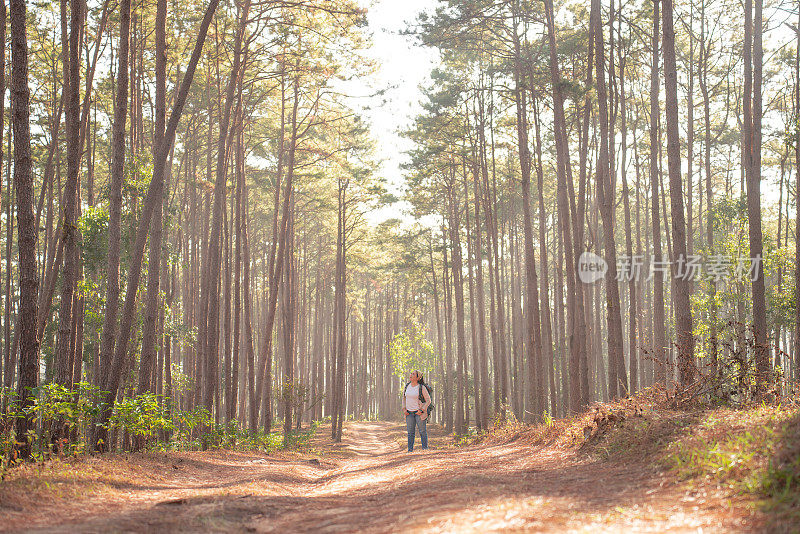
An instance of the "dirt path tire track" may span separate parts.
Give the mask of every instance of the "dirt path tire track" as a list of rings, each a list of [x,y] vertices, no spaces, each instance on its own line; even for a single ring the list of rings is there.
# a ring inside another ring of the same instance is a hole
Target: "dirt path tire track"
[[[238,453],[193,453],[185,472],[173,472],[163,484],[131,485],[122,496],[43,506],[35,524],[10,520],[11,531],[38,532],[313,532],[486,532],[497,531],[572,532],[732,532],[757,530],[757,522],[745,507],[729,503],[722,496],[688,492],[664,479],[646,465],[589,461],[560,449],[510,443],[404,453],[404,430],[399,423],[375,422],[353,422],[346,425],[342,443],[316,462],[303,458],[278,458]],[[320,447],[326,443],[327,434],[320,428],[317,439]],[[433,445],[445,442],[431,429]]]

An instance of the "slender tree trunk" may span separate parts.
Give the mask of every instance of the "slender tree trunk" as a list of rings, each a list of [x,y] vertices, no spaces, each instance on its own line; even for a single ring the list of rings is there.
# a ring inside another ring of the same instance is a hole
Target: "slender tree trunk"
[[[797,352],[800,345],[800,192],[800,156],[800,124],[798,120],[800,116],[800,32],[797,32],[794,69],[795,73],[794,108],[795,126],[794,130],[795,166],[795,209],[796,213],[795,224],[795,335],[792,368],[792,378],[797,378],[800,361]],[[798,13],[798,28],[800,28],[800,13]]]
[[[662,19],[666,102],[668,173],[669,175],[671,208],[675,315],[676,319],[676,343],[678,350],[678,363],[679,379],[682,386],[688,386],[693,382],[695,374],[693,354],[694,346],[694,337],[692,329],[692,315],[690,298],[691,288],[690,279],[678,270],[687,262],[686,235],[681,167],[677,88],[677,71],[675,55],[675,33],[673,25],[673,0],[663,0]]]
[[[70,352],[74,295],[77,286],[78,264],[78,233],[77,229],[78,191],[80,178],[81,150],[79,138],[80,130],[80,48],[83,22],[83,0],[70,0],[70,31],[68,43],[63,43],[68,52],[63,57],[68,58],[65,68],[66,119],[67,151],[67,175],[62,199],[63,215],[61,238],[64,244],[64,268],[62,278],[58,333],[54,357],[56,370],[55,379],[57,383],[70,387],[73,372],[68,363],[75,358]],[[62,15],[66,11],[62,2]]]
[[[604,42],[602,28],[600,22],[600,0],[593,0],[592,7],[594,26],[595,61],[600,124],[601,147],[597,167],[597,193],[603,224],[604,245],[606,250],[605,260],[608,266],[605,276],[608,320],[609,394],[612,398],[624,394],[628,387],[624,366],[623,343],[619,290],[617,279],[617,265],[616,246],[614,238],[614,218],[615,192],[609,170],[609,125],[605,69]]]
[[[0,72],[0,213],[2,213],[2,189],[3,185],[2,174],[2,162],[4,158],[3,147],[3,138],[5,122],[5,92],[6,88],[5,67]],[[2,378],[4,387],[10,388],[10,384],[13,380],[13,366],[11,361],[10,344],[10,334],[5,334],[4,339],[4,350],[3,355]],[[0,65],[6,65],[7,10],[4,0],[0,4]],[[3,320],[7,331],[10,327],[10,308],[11,304],[10,291],[5,296],[5,306],[6,312]],[[4,399],[0,409],[4,413],[7,407],[7,400]],[[11,204],[11,188],[8,188],[7,194],[9,207]],[[7,226],[11,227],[10,216],[7,220]],[[7,156],[11,156],[10,152]]]
[[[332,422],[332,438],[334,442],[341,442],[342,426],[345,413],[344,409],[345,393],[346,336],[346,261],[345,257],[346,245],[346,202],[345,197],[349,181],[345,179],[340,179],[338,187],[338,211],[335,298],[335,371],[333,387]]]
[[[256,363],[255,348],[252,325],[252,318],[253,304],[251,296],[251,259],[249,242],[247,188],[244,175],[242,178],[240,208],[242,212],[240,219],[241,226],[244,272],[242,283],[243,287],[243,293],[245,352],[247,366],[247,385],[251,411],[250,426],[251,430],[256,430],[258,419],[252,417],[252,413],[259,402],[256,392],[256,386],[255,369]]]
[[[690,258],[694,253],[694,213],[693,209],[694,149],[695,138],[694,127],[694,89],[695,71],[694,48],[694,32],[691,26],[694,22],[694,4],[690,4],[688,18],[690,27],[687,32],[689,52],[687,70],[688,81],[686,90],[687,94],[686,108],[687,120],[687,136],[686,140],[687,152],[687,180],[685,193],[686,201],[687,233],[687,254]],[[693,281],[689,280],[690,287],[693,287]]]
[[[475,252],[471,232],[468,177],[466,171],[463,175],[465,207],[465,223],[467,243],[467,257],[470,306],[470,319],[471,349],[473,369],[474,402],[475,410],[475,423],[479,431],[483,429],[483,420],[481,400],[485,395],[481,381],[481,357],[479,351],[479,347],[475,313],[475,299],[474,266],[473,261]],[[431,247],[430,258],[434,289],[433,294],[435,310],[435,317],[437,332],[437,353],[441,353],[441,329],[439,320],[438,299],[436,279]],[[473,181],[478,177],[473,166]],[[473,146],[473,158],[475,155],[475,151]]]
[[[707,198],[706,207],[707,211],[706,220],[706,244],[707,254],[714,254],[714,224],[715,220],[713,202],[713,194],[711,164],[711,138],[710,102],[708,86],[708,56],[710,49],[710,43],[706,45],[705,38],[706,19],[705,14],[705,1],[701,8],[700,68],[698,80],[703,99],[704,127],[704,154],[706,193]],[[717,308],[716,296],[717,292],[717,282],[713,277],[708,280],[709,286],[709,331],[707,344],[711,365],[712,376],[716,376],[718,372]]]
[[[480,381],[483,388],[481,399],[482,428],[487,429],[489,412],[490,386],[488,375],[488,362],[485,317],[485,299],[483,269],[482,238],[480,210],[481,201],[480,182],[476,174],[473,184],[475,217],[475,240],[476,288],[478,335],[480,362]],[[478,151],[479,157],[482,152]]]
[[[162,221],[163,199],[161,199],[154,208],[148,265],[148,278],[145,302],[145,317],[143,329],[142,348],[139,370],[137,394],[145,393],[150,383],[155,360],[156,344],[157,315],[159,311],[161,256],[163,223]],[[157,0],[155,28],[156,56],[156,84],[154,142],[154,153],[163,141],[166,116],[166,24],[167,11],[166,0]],[[167,171],[167,184],[170,179]]]
[[[531,162],[528,139],[527,93],[520,63],[520,44],[516,26],[517,22],[515,16],[514,25],[514,68],[518,150],[520,159],[525,261],[526,287],[525,301],[526,335],[525,343],[528,375],[525,421],[535,421],[546,408],[544,401],[545,396],[543,376],[541,326],[539,314],[539,299],[533,239],[530,190],[531,174]]]
[[[20,343],[19,376],[17,391],[21,410],[29,408],[33,404],[32,389],[38,386],[39,362],[39,341],[36,322],[37,315],[38,277],[36,250],[36,229],[33,208],[33,182],[30,135],[30,111],[29,106],[30,92],[28,84],[28,50],[26,30],[26,3],[22,0],[10,0],[12,70],[11,91],[11,123],[13,127],[14,151],[14,180],[17,209],[20,293],[19,330]],[[31,456],[31,444],[27,439],[28,431],[35,428],[32,412],[29,416],[16,418],[16,429],[18,457],[25,459]]]
[[[292,199],[287,230],[285,238],[287,242],[287,251],[285,255],[285,270],[283,288],[284,300],[282,304],[282,309],[284,316],[283,327],[284,341],[283,345],[284,355],[284,378],[283,401],[284,409],[283,413],[284,419],[284,447],[288,446],[292,429],[292,420],[293,400],[295,396],[295,361],[296,341],[295,337],[296,331],[296,322],[295,318],[296,308],[296,266],[294,253],[295,245],[295,228],[294,201]]]
[[[629,313],[629,324],[628,335],[629,342],[630,394],[634,394],[639,388],[639,364],[637,327],[638,307],[637,286],[639,282],[638,261],[634,259],[632,232],[630,200],[630,191],[628,185],[626,163],[627,165],[627,103],[625,87],[625,77],[626,55],[624,51],[621,28],[622,24],[621,12],[618,30],[619,40],[618,52],[619,56],[619,84],[621,115],[621,162],[622,194],[624,205],[626,252],[630,266],[630,270],[627,274],[628,281]]]
[[[534,114],[535,144],[536,150],[536,165],[538,202],[539,246],[540,262],[542,266],[541,287],[542,317],[541,328],[542,336],[542,356],[545,364],[548,368],[550,396],[550,414],[555,417],[561,413],[558,408],[557,387],[555,372],[555,361],[553,347],[553,336],[551,326],[550,294],[548,268],[547,233],[546,227],[547,223],[544,204],[542,154],[542,147],[538,107],[535,98],[533,102]]]
[[[18,328],[16,331],[12,342],[11,326],[12,308],[13,303],[11,287],[12,275],[12,248],[14,221],[12,214],[12,199],[16,189],[12,183],[11,168],[10,160],[6,166],[6,180],[8,192],[8,200],[6,204],[6,219],[7,223],[6,236],[6,274],[4,320],[4,340],[5,358],[8,364],[4,370],[4,387],[9,388],[13,386],[18,350]],[[9,123],[7,142],[7,152],[11,157],[12,130],[14,126],[13,116]],[[37,326],[37,340],[39,330]]]
[[[763,265],[763,247],[761,215],[761,186],[762,104],[762,84],[763,50],[762,38],[763,28],[762,12],[763,0],[746,0],[745,6],[754,1],[752,65],[753,74],[752,87],[752,123],[749,128],[751,138],[749,144],[749,163],[746,167],[747,202],[750,250],[750,257],[753,269],[751,274],[753,303],[753,323],[755,347],[754,357],[757,376],[757,386],[760,394],[766,390],[770,370],[769,347],[767,336],[765,283]],[[745,61],[749,55],[747,49],[745,53]]]
[[[650,96],[650,163],[649,170],[651,185],[651,198],[653,242],[653,265],[659,267],[653,269],[654,291],[653,321],[654,325],[653,354],[655,368],[655,380],[666,384],[667,372],[665,357],[666,336],[665,331],[666,327],[663,271],[660,267],[662,263],[661,232],[659,202],[659,189],[660,177],[659,154],[661,141],[659,135],[659,118],[660,114],[659,103],[659,50],[660,0],[653,0],[653,29],[651,47],[652,54]]]
[[[466,432],[464,416],[466,376],[466,340],[463,283],[463,269],[460,236],[460,209],[458,204],[455,172],[455,166],[453,166],[447,187],[450,207],[449,225],[450,241],[452,248],[452,274],[456,312],[456,343],[457,349],[456,372],[456,398],[455,431],[459,436]]]
[[[109,196],[108,251],[106,290],[106,302],[103,319],[100,350],[100,371],[96,378],[96,385],[103,387],[107,380],[114,352],[120,289],[119,279],[121,226],[122,188],[124,178],[125,138],[128,98],[128,62],[129,56],[131,0],[121,0],[120,9],[120,36],[118,54],[118,63],[114,113],[114,121],[112,127],[112,157]],[[107,435],[101,430],[102,435]]]
[[[576,299],[576,266],[570,220],[570,212],[567,188],[567,168],[569,156],[566,134],[562,80],[560,75],[557,56],[553,4],[553,0],[545,0],[544,5],[548,33],[550,77],[553,95],[554,125],[556,152],[557,196],[558,219],[564,246],[567,288],[567,321],[566,330],[570,354],[569,360],[570,396],[570,411],[577,413],[585,401],[581,395],[580,372],[581,348],[575,337],[576,314],[578,313]]]
[[[322,285],[322,274],[321,255],[317,254],[317,261],[318,264],[315,270],[314,301],[314,326],[312,352],[314,359],[312,366],[313,369],[310,387],[311,401],[313,404],[311,410],[311,420],[316,420],[321,419],[322,415],[320,410],[321,406],[320,394],[323,389],[321,373],[321,366],[323,350],[323,338],[324,320],[325,316],[323,311],[324,303],[322,297],[323,286]],[[382,347],[379,343],[378,348],[378,369],[381,369]],[[318,251],[320,248],[322,237],[320,233],[317,239]],[[378,315],[380,318],[380,306]],[[378,391],[383,390],[380,387]]]
[[[454,407],[453,396],[455,391],[453,382],[452,361],[452,284],[450,270],[450,265],[448,258],[447,234],[443,224],[442,228],[443,256],[443,278],[444,300],[445,334],[446,341],[444,355],[444,368],[442,373],[444,386],[444,408],[443,413],[446,433],[450,434],[453,430],[453,411]]]
[[[233,323],[232,373],[230,390],[228,400],[227,423],[236,419],[236,413],[239,408],[239,397],[238,393],[240,356],[241,346],[240,340],[242,331],[241,325],[242,273],[242,248],[244,219],[243,214],[243,189],[245,177],[243,135],[243,126],[240,121],[237,136],[235,162],[235,184],[234,225],[235,243],[234,256]],[[239,121],[242,120],[240,107]]]

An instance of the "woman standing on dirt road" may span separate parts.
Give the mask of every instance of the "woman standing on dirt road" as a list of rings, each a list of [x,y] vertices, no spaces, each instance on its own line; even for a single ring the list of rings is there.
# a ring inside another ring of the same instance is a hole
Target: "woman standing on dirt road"
[[[426,425],[427,416],[428,414],[427,409],[431,402],[430,394],[425,386],[423,375],[418,371],[414,369],[409,376],[409,381],[404,388],[403,407],[406,418],[408,437],[408,452],[413,452],[415,437],[415,427],[419,429],[422,450],[428,449],[428,443]]]

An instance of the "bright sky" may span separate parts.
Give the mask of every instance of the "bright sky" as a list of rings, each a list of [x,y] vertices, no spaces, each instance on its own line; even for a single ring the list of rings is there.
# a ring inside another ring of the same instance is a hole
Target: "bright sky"
[[[402,184],[402,171],[400,167],[405,160],[405,153],[413,144],[398,133],[411,125],[414,117],[419,113],[421,95],[420,84],[425,84],[429,74],[437,60],[437,53],[433,50],[418,46],[412,36],[401,35],[408,25],[416,20],[418,14],[431,6],[430,0],[379,0],[369,3],[365,0],[373,43],[367,54],[377,62],[378,70],[365,93],[386,89],[383,96],[371,100],[368,109],[363,110],[364,117],[371,125],[372,134],[376,141],[377,151],[376,155],[381,162],[380,174],[388,180],[392,193],[398,193]],[[399,215],[395,207],[381,209],[370,214],[369,219],[374,223]]]

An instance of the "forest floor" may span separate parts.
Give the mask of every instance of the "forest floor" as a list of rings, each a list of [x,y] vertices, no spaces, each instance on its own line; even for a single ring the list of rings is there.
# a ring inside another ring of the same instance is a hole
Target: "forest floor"
[[[330,446],[329,427],[321,426],[307,451],[266,454],[227,451],[120,454],[50,462],[13,468],[0,485],[0,531],[49,532],[451,532],[520,531],[553,532],[690,532],[789,531],[799,527],[774,522],[751,498],[708,480],[683,481],[674,472],[656,467],[646,454],[627,453],[610,460],[606,453],[613,442],[559,430],[546,436],[519,429],[458,448],[436,425],[429,426],[432,450],[405,453],[405,428],[400,422],[347,422],[341,445]],[[660,440],[675,440],[662,432]]]

